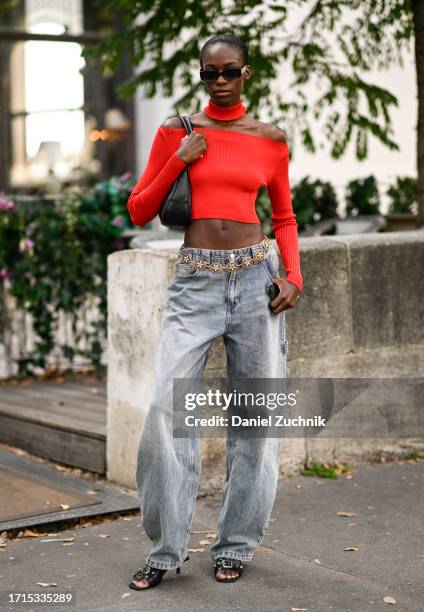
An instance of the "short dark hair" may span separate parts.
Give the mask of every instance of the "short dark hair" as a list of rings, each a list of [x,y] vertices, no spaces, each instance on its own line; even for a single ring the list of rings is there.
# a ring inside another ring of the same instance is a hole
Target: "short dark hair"
[[[228,34],[217,34],[205,42],[201,49],[200,56],[200,63],[201,69],[203,66],[203,57],[206,50],[211,46],[218,43],[224,43],[229,45],[239,50],[243,60],[243,64],[248,64],[248,51],[247,47],[243,41],[239,38],[235,36]]]

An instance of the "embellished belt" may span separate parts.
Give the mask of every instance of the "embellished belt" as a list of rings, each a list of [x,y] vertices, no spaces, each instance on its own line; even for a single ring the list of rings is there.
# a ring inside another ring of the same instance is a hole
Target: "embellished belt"
[[[240,262],[236,261],[235,253],[229,253],[229,260],[226,264],[217,261],[209,262],[201,258],[191,259],[189,254],[185,252],[184,246],[180,249],[177,260],[182,263],[186,263],[194,267],[199,270],[206,268],[213,272],[219,272],[225,270],[232,272],[242,268],[246,268],[252,265],[263,261],[270,250],[270,240],[266,237],[258,244],[260,245],[255,250],[253,256],[246,256],[242,258]]]

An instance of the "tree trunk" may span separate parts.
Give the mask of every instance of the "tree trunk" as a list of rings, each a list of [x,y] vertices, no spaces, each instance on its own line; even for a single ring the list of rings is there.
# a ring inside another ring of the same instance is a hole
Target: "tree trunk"
[[[418,112],[417,131],[417,161],[418,215],[418,227],[424,226],[424,2],[421,0],[412,0],[413,19],[414,23],[415,53],[415,59],[417,79]]]

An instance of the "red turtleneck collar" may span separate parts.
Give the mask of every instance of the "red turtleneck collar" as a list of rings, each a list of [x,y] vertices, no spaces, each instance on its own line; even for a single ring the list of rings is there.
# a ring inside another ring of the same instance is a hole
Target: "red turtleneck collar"
[[[215,103],[209,97],[208,105],[204,107],[203,112],[209,117],[220,120],[233,120],[237,119],[241,117],[246,113],[247,109],[240,98],[239,102],[231,106],[227,107],[222,106]]]

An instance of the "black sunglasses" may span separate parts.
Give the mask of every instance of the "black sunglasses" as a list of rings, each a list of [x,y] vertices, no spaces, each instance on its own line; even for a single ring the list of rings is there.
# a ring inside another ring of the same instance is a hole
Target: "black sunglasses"
[[[227,68],[222,71],[212,70],[200,70],[200,79],[203,81],[214,81],[218,79],[221,74],[226,80],[233,80],[240,77],[244,72],[247,66],[246,64],[240,68]]]

